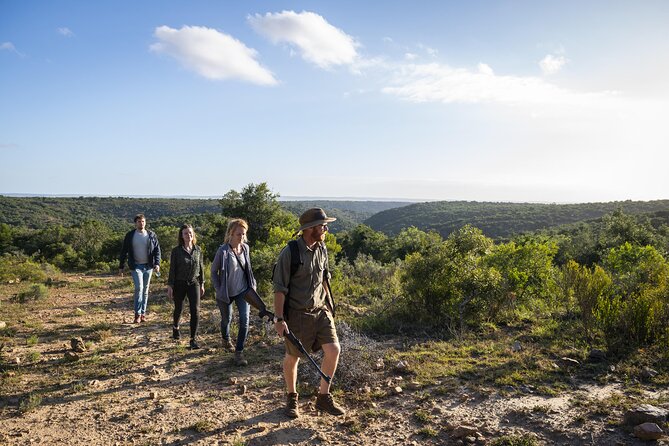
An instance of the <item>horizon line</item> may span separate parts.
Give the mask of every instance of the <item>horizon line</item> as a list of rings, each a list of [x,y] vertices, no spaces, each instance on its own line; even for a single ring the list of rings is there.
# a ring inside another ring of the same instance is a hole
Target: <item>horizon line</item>
[[[532,204],[592,204],[596,203],[637,202],[665,201],[669,199],[639,200],[628,199],[620,200],[598,201],[585,201],[581,202],[571,201],[527,201],[505,200],[473,200],[449,198],[445,199],[407,198],[365,197],[355,197],[347,196],[339,197],[317,196],[284,196],[278,195],[277,201],[362,201],[385,202],[417,203],[447,201],[452,202],[497,203]],[[28,193],[0,193],[0,197],[27,198],[124,198],[157,199],[198,199],[217,200],[222,198],[222,196],[204,195],[163,195],[149,194],[143,195],[79,194],[50,194]]]

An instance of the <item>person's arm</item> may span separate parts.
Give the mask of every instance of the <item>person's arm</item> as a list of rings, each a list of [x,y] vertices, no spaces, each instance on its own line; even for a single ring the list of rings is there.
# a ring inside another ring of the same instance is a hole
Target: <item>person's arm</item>
[[[290,250],[287,245],[280,253],[275,266],[275,270],[273,276],[274,302],[274,312],[277,319],[275,323],[275,328],[279,336],[283,336],[285,332],[289,331],[286,323],[284,319],[287,315],[284,314],[285,300],[289,291],[288,286],[290,282]]]
[[[218,268],[221,264],[221,258],[223,249],[219,248],[216,253],[210,269],[211,275],[211,280],[215,290],[219,290],[221,286],[221,278],[219,275],[219,271],[223,272]]]
[[[250,282],[252,283],[248,284],[255,290],[257,289],[257,282],[254,276],[251,262],[250,257],[250,248],[246,244],[247,256],[248,271],[250,278]]]
[[[285,332],[289,331],[286,323],[284,319],[284,315],[283,313],[284,309],[285,295],[283,292],[277,291],[274,294],[274,311],[276,319],[275,320],[275,329],[279,336],[283,336]]]
[[[204,296],[205,290],[204,276],[203,267],[203,254],[201,249],[198,249],[199,257],[199,268],[198,279],[200,286],[200,297]]]
[[[172,250],[170,257],[170,267],[169,271],[167,285],[173,287],[176,279],[176,270],[178,267],[178,246]]]
[[[122,275],[123,273],[124,267],[127,257],[129,248],[128,239],[128,233],[124,238],[121,251],[119,257],[119,274]]]
[[[177,250],[178,246],[172,250],[170,257],[170,267],[168,276],[167,287],[167,294],[169,299],[173,299],[173,288],[175,281],[176,276],[177,260],[178,262],[177,255],[178,257]]]
[[[154,270],[157,272],[161,271],[160,270],[161,254],[161,250],[160,246],[159,241],[155,232],[153,234],[155,238],[156,246],[155,246],[153,254],[154,258]]]

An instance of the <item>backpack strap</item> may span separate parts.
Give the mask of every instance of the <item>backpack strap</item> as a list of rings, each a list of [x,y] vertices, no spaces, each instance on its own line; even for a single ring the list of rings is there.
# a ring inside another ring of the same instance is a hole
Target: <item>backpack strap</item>
[[[299,267],[303,263],[300,256],[299,252],[299,248],[297,240],[289,240],[288,244],[290,251],[291,256],[290,273],[291,278],[297,271]]]
[[[303,263],[299,252],[299,248],[297,240],[290,240],[288,243],[290,254],[291,261],[290,264],[290,276],[292,280],[292,278]],[[290,282],[288,285],[288,293],[285,295],[283,313],[285,319],[288,319],[289,308]]]

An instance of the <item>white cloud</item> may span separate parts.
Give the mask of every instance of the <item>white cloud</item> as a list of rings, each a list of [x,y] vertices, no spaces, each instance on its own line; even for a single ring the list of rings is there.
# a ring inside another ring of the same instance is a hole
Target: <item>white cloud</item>
[[[66,37],[70,37],[74,36],[74,34],[69,28],[65,27],[59,27],[58,29],[57,27],[57,32],[62,35]]]
[[[538,63],[542,71],[545,75],[551,75],[556,73],[560,71],[568,61],[564,56],[560,55],[555,56],[555,55],[548,54]]]
[[[474,103],[500,103],[508,105],[588,105],[604,98],[612,98],[612,92],[592,93],[577,93],[556,86],[536,77],[502,76],[494,74],[492,68],[485,64],[479,64],[477,72],[461,68],[452,68],[446,65],[433,63],[429,64],[415,64],[403,65],[398,68],[390,85],[383,88],[382,91],[413,102]]]
[[[492,76],[494,75],[494,71],[493,70],[490,66],[484,63],[479,63],[478,65],[478,69],[479,73]]]
[[[407,60],[414,60],[419,56],[414,53],[412,53],[406,52],[404,58]]]
[[[248,17],[249,24],[259,33],[268,38],[274,43],[286,42],[296,47],[304,59],[322,68],[328,68],[334,65],[345,65],[354,63],[358,57],[356,49],[358,45],[352,37],[330,24],[320,15],[310,12],[295,13],[294,11],[284,11],[280,13],[268,13],[264,15],[257,14]]]
[[[2,42],[4,43],[0,43],[0,50],[4,50],[12,52],[22,57],[26,57],[20,52],[19,52],[11,42]]]
[[[421,43],[420,42],[417,46],[424,51],[430,56],[432,57],[436,57],[437,56],[439,51],[436,49],[425,45]]]
[[[260,65],[257,60],[257,51],[231,36],[210,28],[194,26],[184,26],[180,29],[174,29],[167,26],[160,26],[155,29],[154,36],[160,41],[150,46],[150,50],[159,53],[164,53],[176,59],[185,67],[209,79],[219,80],[236,79],[262,85],[276,85],[277,81],[269,70]]]

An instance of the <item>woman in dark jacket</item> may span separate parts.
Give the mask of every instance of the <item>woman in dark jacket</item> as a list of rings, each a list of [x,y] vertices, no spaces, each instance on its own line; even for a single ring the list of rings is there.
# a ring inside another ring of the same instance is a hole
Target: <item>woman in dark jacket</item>
[[[203,256],[200,248],[196,244],[196,237],[192,226],[184,223],[179,230],[178,239],[179,245],[171,251],[170,268],[167,289],[168,298],[173,299],[175,306],[173,316],[173,339],[180,339],[179,324],[183,308],[184,299],[188,296],[190,311],[190,348],[199,349],[196,338],[198,328],[200,299],[204,294]]]
[[[235,351],[235,364],[240,365],[248,365],[243,356],[244,343],[248,334],[250,308],[244,297],[249,288],[256,289],[256,282],[252,269],[246,235],[249,225],[244,219],[231,219],[228,224],[224,244],[219,247],[211,267],[211,276],[216,292],[216,301],[221,313],[221,330],[224,347]],[[233,344],[230,338],[230,326],[232,318],[231,308],[234,301],[239,312],[239,328],[236,345]]]

